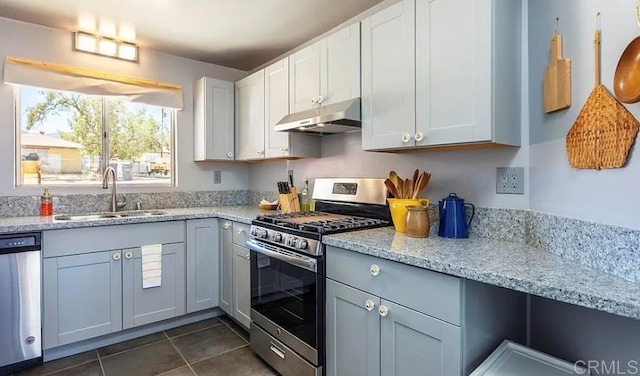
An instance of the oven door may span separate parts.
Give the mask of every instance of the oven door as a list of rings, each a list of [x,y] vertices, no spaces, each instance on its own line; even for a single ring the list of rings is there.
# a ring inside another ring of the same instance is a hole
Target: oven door
[[[315,258],[252,239],[246,242],[250,250],[251,270],[251,321],[260,327],[314,365],[320,365],[324,357],[324,326],[324,267],[322,258]]]

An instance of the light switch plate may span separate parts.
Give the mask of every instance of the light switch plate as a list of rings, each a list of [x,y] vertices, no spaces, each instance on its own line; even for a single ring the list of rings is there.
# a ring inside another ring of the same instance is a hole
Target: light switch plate
[[[496,177],[496,194],[524,194],[524,167],[498,167]]]

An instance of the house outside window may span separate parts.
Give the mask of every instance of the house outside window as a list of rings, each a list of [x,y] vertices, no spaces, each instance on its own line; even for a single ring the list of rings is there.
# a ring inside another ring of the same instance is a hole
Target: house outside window
[[[175,110],[146,104],[121,101],[113,98],[50,90],[20,85],[16,90],[17,166],[17,183],[24,186],[41,185],[62,185],[71,186],[100,184],[104,169],[108,166],[115,168],[118,181],[127,184],[154,185],[174,185],[174,145]]]

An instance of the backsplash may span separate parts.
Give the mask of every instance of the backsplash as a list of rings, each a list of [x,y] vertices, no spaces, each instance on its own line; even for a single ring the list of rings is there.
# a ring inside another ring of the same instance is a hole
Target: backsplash
[[[227,191],[204,191],[182,192],[136,193],[126,193],[126,206],[123,210],[134,210],[137,202],[145,209],[182,208],[233,205],[245,205],[251,203],[249,191],[241,190],[231,190]],[[107,194],[73,194],[71,195],[54,195],[54,214],[73,214],[109,211],[111,196]],[[39,196],[0,196],[0,217],[31,216],[38,215],[39,207]]]

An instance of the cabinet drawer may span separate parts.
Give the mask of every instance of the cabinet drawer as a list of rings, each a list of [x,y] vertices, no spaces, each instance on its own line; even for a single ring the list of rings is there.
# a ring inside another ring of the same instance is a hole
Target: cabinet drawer
[[[249,238],[250,225],[234,222],[233,225],[233,243],[241,246],[246,248],[246,242]]]
[[[413,309],[423,313],[456,325],[461,325],[461,279],[443,274],[355,252],[329,246],[326,253],[327,271],[327,277]],[[379,270],[378,275],[373,275],[371,269],[374,264]]]

